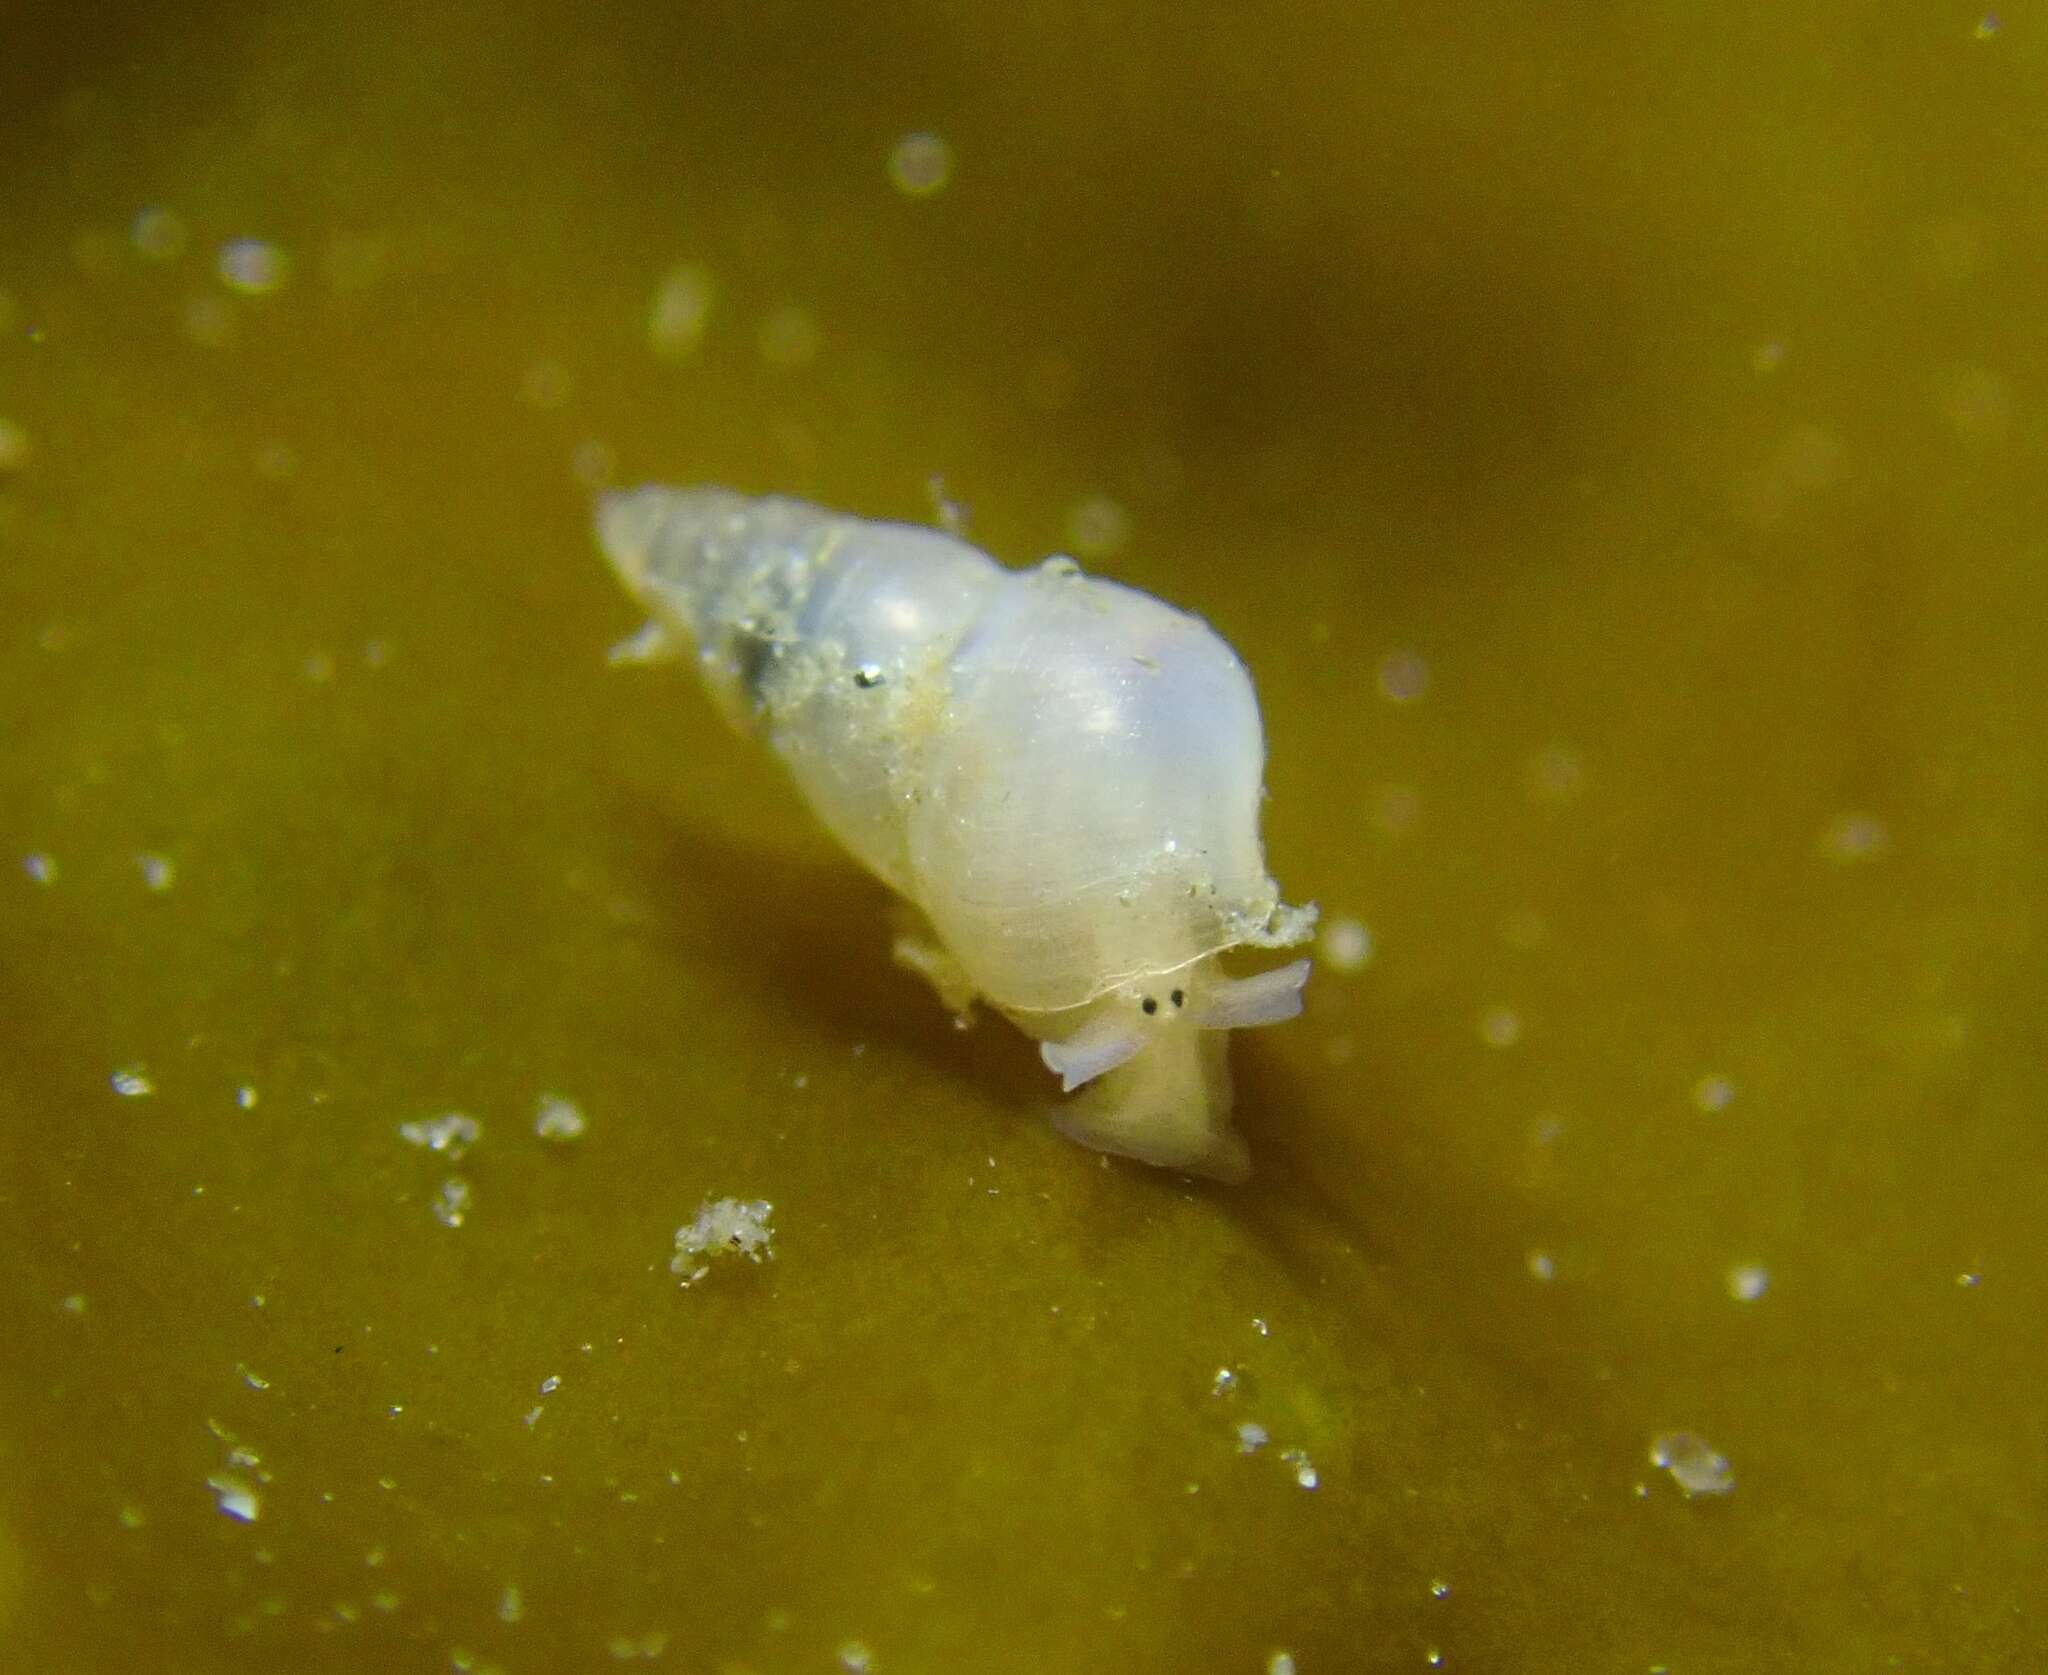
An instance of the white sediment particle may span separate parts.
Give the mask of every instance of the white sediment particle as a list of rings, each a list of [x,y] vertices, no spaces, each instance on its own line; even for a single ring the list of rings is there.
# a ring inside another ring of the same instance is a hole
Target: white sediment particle
[[[1845,812],[1832,820],[1824,829],[1817,843],[1818,852],[1823,860],[1836,865],[1846,865],[1878,858],[1890,847],[1889,829],[1878,816],[1861,812]]]
[[[162,206],[148,206],[137,213],[130,225],[130,243],[138,254],[155,261],[170,261],[182,254],[187,244],[187,230],[182,220],[174,211]]]
[[[703,339],[716,289],[709,269],[700,263],[685,261],[671,266],[658,284],[649,311],[647,334],[650,351],[658,358],[671,361],[682,361],[695,351]]]
[[[1691,1091],[1692,1104],[1703,1114],[1717,1113],[1727,1108],[1735,1097],[1735,1088],[1731,1078],[1717,1073],[1711,1073],[1698,1078]]]
[[[404,1122],[399,1125],[398,1132],[403,1139],[414,1146],[445,1156],[452,1162],[461,1158],[480,1139],[481,1125],[464,1112],[452,1111],[432,1117]]]
[[[153,852],[139,852],[133,858],[146,888],[153,892],[161,893],[169,890],[176,880],[176,865],[168,856]]]
[[[260,1515],[260,1495],[254,1486],[242,1477],[224,1472],[211,1475],[206,1481],[216,1496],[218,1508],[221,1512],[244,1523],[254,1522]]]
[[[1430,678],[1429,666],[1421,655],[1411,650],[1399,649],[1387,653],[1378,661],[1377,676],[1380,692],[1385,699],[1395,704],[1406,705],[1418,702],[1426,693]]]
[[[32,451],[29,435],[22,425],[11,419],[0,417],[0,477],[17,474],[27,466]]]
[[[1556,1271],[1555,1262],[1550,1253],[1539,1248],[1530,1250],[1525,1258],[1525,1266],[1531,1277],[1539,1282],[1548,1283],[1554,1279]]]
[[[874,1653],[865,1642],[855,1639],[851,1639],[842,1643],[838,1649],[837,1656],[840,1667],[851,1675],[864,1675],[875,1667]]]
[[[523,1595],[518,1587],[508,1583],[503,1590],[497,1611],[500,1620],[509,1624],[518,1622],[523,1618],[524,1610]]]
[[[1069,510],[1065,526],[1065,536],[1071,552],[1084,559],[1097,560],[1111,556],[1125,545],[1129,537],[1130,519],[1123,506],[1109,496],[1097,493],[1084,497]]]
[[[465,1222],[472,1196],[470,1185],[462,1176],[451,1175],[442,1182],[431,1205],[432,1214],[439,1223],[450,1228],[460,1228]]]
[[[1526,793],[1532,801],[1550,804],[1563,804],[1575,798],[1583,787],[1585,779],[1584,761],[1576,752],[1563,744],[1551,744],[1536,752],[1525,765],[1523,778]]]
[[[1297,1675],[1297,1665],[1294,1656],[1287,1650],[1276,1650],[1270,1654],[1266,1664],[1266,1675]]]
[[[1764,1296],[1769,1287],[1769,1272],[1763,1265],[1758,1263],[1743,1263],[1731,1267],[1726,1274],[1726,1287],[1730,1298],[1740,1302],[1752,1302]]]
[[[118,1068],[112,1073],[110,1080],[113,1090],[123,1098],[147,1097],[155,1092],[155,1085],[145,1066],[137,1064]]]
[[[1264,1448],[1269,1440],[1269,1434],[1264,1426],[1252,1421],[1243,1421],[1236,1427],[1238,1450],[1241,1454],[1253,1454]]]
[[[267,296],[279,290],[289,278],[290,263],[286,254],[279,246],[261,239],[245,237],[223,243],[217,254],[216,266],[220,279],[231,291],[244,296]]]
[[[573,379],[569,370],[558,361],[543,358],[531,362],[522,374],[520,389],[522,399],[530,406],[545,411],[556,410],[566,405],[573,393]]]
[[[1448,1581],[1441,1579],[1433,1579],[1429,1584],[1429,1591],[1432,1598],[1441,1600],[1451,1593],[1451,1586]]]
[[[271,1387],[271,1382],[244,1363],[237,1365],[237,1372],[250,1389],[258,1391],[268,1391]]]
[[[259,1101],[259,1092],[254,1085],[245,1083],[239,1086],[236,1092],[236,1102],[239,1108],[245,1111],[254,1109]]]
[[[542,1380],[539,1387],[539,1393],[544,1397],[551,1395],[560,1388],[562,1380],[559,1375],[549,1375]]]
[[[1487,1007],[1482,1013],[1479,1022],[1479,1032],[1482,1040],[1487,1046],[1499,1049],[1506,1049],[1518,1043],[1523,1033],[1522,1020],[1517,1012],[1504,1004]]]
[[[42,852],[33,852],[23,858],[23,870],[32,882],[45,887],[54,883],[58,875],[58,866],[53,856]]]
[[[1299,1448],[1289,1448],[1282,1451],[1280,1459],[1292,1470],[1296,1484],[1303,1490],[1315,1490],[1319,1484],[1319,1473],[1307,1453]]]
[[[621,1661],[658,1659],[666,1649],[669,1637],[666,1631],[654,1630],[635,1636],[622,1634],[613,1636],[608,1643],[609,1654],[615,1659]]]
[[[902,136],[891,150],[889,170],[892,183],[900,193],[913,198],[931,197],[944,189],[952,177],[954,161],[950,146],[942,137],[928,131],[917,131]]]
[[[575,1102],[554,1093],[543,1093],[538,1100],[534,1122],[534,1132],[540,1139],[558,1143],[567,1143],[580,1138],[587,1129],[587,1118]]]
[[[1239,1376],[1233,1368],[1227,1366],[1218,1369],[1213,1377],[1211,1385],[1211,1395],[1219,1397],[1235,1394],[1239,1384]]]
[[[199,347],[218,349],[226,347],[234,340],[237,324],[235,312],[227,300],[216,295],[206,294],[190,298],[181,312],[180,322],[184,337]]]
[[[1319,939],[1322,962],[1329,970],[1341,973],[1356,972],[1370,961],[1373,951],[1373,940],[1367,927],[1357,919],[1339,916],[1324,922]]]
[[[677,1230],[670,1269],[687,1288],[710,1272],[710,1259],[727,1254],[740,1255],[756,1263],[773,1258],[773,1231],[768,1222],[773,1208],[769,1202],[724,1198],[704,1201],[691,1222]]]
[[[814,315],[802,307],[792,304],[776,308],[763,319],[757,336],[760,355],[769,365],[786,370],[801,369],[815,360],[822,346],[822,332]]]
[[[1727,1494],[1736,1486],[1728,1460],[1696,1433],[1683,1431],[1658,1434],[1649,1443],[1648,1458],[1652,1465],[1669,1473],[1686,1497]]]

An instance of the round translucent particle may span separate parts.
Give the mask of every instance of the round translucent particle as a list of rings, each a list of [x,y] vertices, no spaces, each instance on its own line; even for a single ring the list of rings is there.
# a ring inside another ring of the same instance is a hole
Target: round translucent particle
[[[1320,937],[1320,953],[1325,966],[1336,972],[1349,973],[1360,969],[1369,962],[1373,952],[1373,942],[1369,929],[1361,922],[1351,917],[1338,917],[1325,922]]]
[[[1752,1302],[1764,1296],[1769,1287],[1769,1272],[1761,1263],[1743,1263],[1730,1268],[1726,1276],[1726,1285],[1729,1296],[1738,1302]]]
[[[0,417],[0,477],[17,474],[27,466],[32,447],[27,431],[16,421]]]
[[[1410,650],[1394,650],[1382,657],[1378,666],[1378,684],[1383,697],[1396,704],[1413,704],[1423,697],[1429,684],[1430,672],[1426,661],[1418,654]]]
[[[125,1098],[147,1097],[155,1092],[155,1084],[144,1067],[135,1065],[117,1069],[110,1078],[112,1088],[119,1095]]]
[[[289,259],[280,247],[261,239],[241,238],[224,243],[217,255],[216,266],[221,280],[231,290],[244,296],[266,296],[279,290],[289,277]]]
[[[772,366],[785,370],[794,370],[807,366],[816,359],[822,345],[822,332],[814,316],[800,306],[788,305],[771,312],[762,322],[758,336],[758,347],[763,360]]]
[[[952,178],[954,163],[951,148],[944,139],[933,133],[920,131],[904,135],[892,149],[889,168],[891,180],[898,191],[912,198],[930,198],[945,188]]]
[[[709,269],[697,262],[681,262],[668,269],[657,286],[649,311],[647,334],[650,351],[659,359],[679,361],[693,353],[704,336],[714,295],[714,284]]]
[[[1127,542],[1129,531],[1129,518],[1123,507],[1106,495],[1096,494],[1085,497],[1070,510],[1066,522],[1066,540],[1072,552],[1081,558],[1095,560],[1111,556]]]
[[[1710,1114],[1726,1109],[1734,1098],[1735,1091],[1733,1082],[1725,1075],[1710,1074],[1701,1077],[1694,1085],[1692,1092],[1692,1102],[1698,1111]]]
[[[137,253],[151,260],[170,261],[181,255],[187,244],[187,230],[182,220],[173,210],[160,206],[149,206],[138,212],[131,224],[130,241]]]
[[[1479,1033],[1485,1044],[1498,1050],[1514,1046],[1522,1038],[1523,1026],[1520,1017],[1513,1009],[1505,1006],[1494,1006],[1485,1010],[1480,1017]]]

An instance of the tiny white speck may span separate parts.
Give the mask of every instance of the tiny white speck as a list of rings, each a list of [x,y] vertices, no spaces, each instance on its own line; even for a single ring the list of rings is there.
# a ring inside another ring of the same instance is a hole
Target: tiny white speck
[[[1980,1273],[1973,1271],[1965,1271],[1957,1274],[1955,1282],[1959,1288],[1974,1288],[1980,1285],[1982,1277]]]
[[[160,206],[149,206],[138,212],[131,223],[130,242],[137,253],[151,260],[170,261],[181,255],[187,244],[187,231],[182,220],[173,210]]]
[[[17,474],[27,467],[33,448],[27,430],[14,420],[0,417],[0,477]]]
[[[696,262],[681,262],[668,269],[658,285],[649,311],[647,334],[649,349],[658,359],[681,361],[694,352],[704,336],[715,292],[710,270]]]
[[[1238,1376],[1234,1369],[1228,1367],[1218,1368],[1212,1380],[1211,1395],[1220,1397],[1234,1393],[1238,1384]]]
[[[1281,1460],[1292,1469],[1296,1484],[1303,1490],[1315,1490],[1319,1484],[1319,1473],[1304,1450],[1297,1448],[1290,1448],[1282,1451]]]
[[[237,1371],[251,1390],[266,1391],[271,1388],[270,1381],[245,1364],[238,1364]]]
[[[75,1293],[66,1296],[62,1301],[61,1306],[66,1312],[76,1315],[85,1313],[88,1303],[85,1294]]]
[[[1751,1302],[1763,1297],[1768,1289],[1770,1281],[1768,1270],[1762,1264],[1746,1263],[1731,1267],[1726,1274],[1726,1285],[1729,1296],[1736,1301]]]
[[[1084,498],[1068,511],[1065,527],[1066,541],[1072,552],[1082,558],[1093,560],[1111,556],[1125,545],[1129,536],[1130,521],[1128,513],[1118,502],[1105,495],[1095,494]]]
[[[852,1675],[863,1675],[874,1667],[874,1656],[871,1650],[865,1643],[858,1640],[848,1640],[839,1646],[837,1656],[841,1667]]]
[[[1429,665],[1419,654],[1411,650],[1395,650],[1387,653],[1380,659],[1377,670],[1378,685],[1382,696],[1392,703],[1406,705],[1418,702],[1426,693],[1430,679]]]
[[[113,1090],[119,1095],[126,1098],[147,1097],[155,1092],[155,1085],[144,1066],[132,1065],[115,1070],[110,1079]]]
[[[1425,1662],[1432,1667],[1441,1666],[1444,1660],[1442,1651],[1434,1645],[1425,1650]]]
[[[575,1102],[554,1093],[543,1093],[538,1100],[534,1122],[534,1131],[537,1137],[550,1142],[565,1143],[579,1139],[587,1129],[587,1118]]]
[[[1487,1046],[1499,1049],[1510,1048],[1520,1041],[1523,1031],[1522,1019],[1512,1008],[1502,1005],[1486,1008],[1479,1020],[1479,1036]]]
[[[1270,1327],[1264,1319],[1259,1317],[1254,1317],[1251,1322],[1251,1326],[1255,1333],[1262,1337],[1270,1337]]]
[[[1532,801],[1549,804],[1564,804],[1576,798],[1584,786],[1586,771],[1583,759],[1577,752],[1561,744],[1552,744],[1537,752],[1525,765],[1523,777],[1525,792]]]
[[[215,349],[227,347],[235,338],[237,327],[235,312],[227,300],[216,295],[206,294],[190,298],[181,313],[181,327],[186,338],[197,346]]]
[[[239,1108],[246,1111],[254,1109],[259,1101],[259,1092],[253,1084],[243,1084],[236,1090],[236,1102]]]
[[[1547,1283],[1554,1279],[1556,1271],[1553,1257],[1546,1251],[1539,1249],[1533,1249],[1527,1253],[1525,1264],[1528,1272],[1533,1279]]]
[[[1320,938],[1322,961],[1328,969],[1342,974],[1357,971],[1369,962],[1373,953],[1373,940],[1369,929],[1356,918],[1338,917],[1324,923]]]
[[[1735,1485],[1728,1461],[1695,1432],[1661,1433],[1650,1442],[1647,1456],[1652,1465],[1669,1473],[1687,1498],[1699,1495],[1722,1495],[1731,1492]]]
[[[1266,1666],[1266,1675],[1297,1675],[1297,1667],[1296,1660],[1290,1652],[1283,1650],[1276,1650],[1269,1656]]]
[[[218,1509],[225,1514],[244,1523],[256,1521],[260,1513],[260,1494],[244,1479],[225,1473],[217,1473],[206,1480],[216,1494]]]
[[[573,394],[573,378],[568,369],[558,362],[541,358],[529,364],[522,374],[520,389],[522,399],[530,406],[545,411],[556,410],[566,405]]]
[[[1823,831],[1818,841],[1818,852],[1823,859],[1835,865],[1846,865],[1878,858],[1890,848],[1890,833],[1884,821],[1873,814],[1852,812],[1837,816]]]
[[[914,132],[901,137],[892,149],[889,166],[890,180],[900,193],[913,198],[928,198],[943,190],[951,178],[954,165],[951,149],[944,139],[930,132]]]
[[[1698,1111],[1708,1114],[1719,1112],[1727,1108],[1735,1097],[1735,1086],[1730,1078],[1719,1073],[1702,1076],[1694,1085],[1691,1094],[1692,1103]]]
[[[1448,1581],[1440,1579],[1433,1579],[1429,1584],[1429,1590],[1432,1598],[1443,1599],[1451,1593],[1451,1585]]]
[[[539,1388],[540,1393],[543,1397],[551,1395],[560,1388],[562,1382],[559,1375],[549,1375],[541,1381]]]
[[[760,324],[757,342],[762,359],[777,369],[794,370],[808,366],[815,360],[822,346],[823,335],[815,316],[806,309],[792,304],[772,310]]]
[[[168,856],[152,852],[140,852],[133,857],[146,888],[153,892],[160,893],[170,890],[176,878],[176,866]]]
[[[1269,1440],[1269,1434],[1263,1426],[1255,1422],[1246,1421],[1237,1425],[1238,1451],[1242,1454],[1253,1454],[1264,1448]]]
[[[523,1596],[516,1586],[507,1584],[502,1593],[498,1608],[498,1617],[506,1623],[515,1623],[521,1620],[524,1614]]]
[[[224,243],[217,255],[217,270],[222,281],[230,290],[245,296],[262,296],[272,294],[283,286],[289,276],[290,261],[281,247],[259,239],[242,238]]]
[[[1986,13],[1973,26],[1973,38],[1979,41],[1986,41],[1998,36],[2002,28],[2002,21],[1996,13]]]
[[[23,857],[23,871],[35,883],[44,887],[54,883],[58,875],[58,867],[54,857],[46,853],[36,852]]]
[[[461,1177],[451,1175],[442,1182],[431,1205],[431,1210],[436,1221],[451,1229],[461,1227],[466,1219],[472,1195],[469,1183]]]
[[[307,655],[301,666],[301,674],[311,684],[327,684],[332,682],[336,675],[336,663],[332,654],[325,651],[315,651]]]

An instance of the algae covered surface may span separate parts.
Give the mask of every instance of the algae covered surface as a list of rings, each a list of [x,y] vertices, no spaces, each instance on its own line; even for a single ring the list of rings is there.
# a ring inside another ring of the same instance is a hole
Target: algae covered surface
[[[2048,16],[2038,7],[1164,7],[362,5],[286,0],[27,22],[0,74],[0,1664],[11,1670],[1133,1671],[2021,1669],[2048,1658],[2043,886]],[[1328,926],[1304,1018],[1235,1049],[1253,1182],[1221,1189],[1093,1156],[1054,1134],[1031,1046],[994,1019],[963,1033],[888,955],[889,907],[680,671],[607,669],[604,650],[636,626],[590,539],[593,494],[648,478],[793,493],[866,515],[931,520],[941,499],[1012,563],[1057,550],[1208,617],[1255,671],[1269,731],[1268,861]]]

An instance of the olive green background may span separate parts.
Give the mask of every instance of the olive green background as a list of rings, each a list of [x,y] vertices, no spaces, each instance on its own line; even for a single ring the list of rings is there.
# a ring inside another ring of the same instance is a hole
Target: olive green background
[[[27,438],[0,519],[0,1650],[24,1671],[680,1670],[1159,1671],[1486,1671],[2027,1670],[2048,1663],[2043,889],[2048,17],[2039,6],[1764,4],[574,6],[315,2],[23,15],[0,66],[0,414]],[[816,833],[770,759],[726,733],[684,675],[604,666],[633,619],[589,540],[590,484],[605,475],[797,492],[858,513],[927,519],[933,475],[1011,562],[1062,547],[1076,505],[1110,496],[1130,537],[1092,566],[1205,614],[1256,672],[1270,732],[1268,858],[1289,894],[1371,927],[1371,963],[1315,977],[1305,1017],[1236,1048],[1255,1181],[1226,1191],[1094,1158],[1044,1127],[1045,1074],[999,1021],[962,1035],[887,957],[888,902]],[[777,1259],[679,1290],[666,1268],[673,1229],[724,1193],[773,1200]],[[430,1214],[446,1164],[401,1142],[398,1123],[457,1107],[483,1123],[464,1226]],[[703,344],[679,363],[649,352],[655,287],[682,260],[714,281]],[[1729,1456],[1734,1493],[1685,1501],[1645,1449],[1688,1428]],[[944,136],[956,174],[925,201],[891,186],[890,148],[916,129]],[[231,295],[214,253],[238,236],[273,240],[292,266],[274,295]],[[553,1150],[530,1131],[544,1089],[579,1100],[590,1132]],[[131,248],[131,219],[159,205],[190,233],[174,261]],[[261,1490],[256,1522],[223,1516],[207,1479],[232,1470]],[[1420,702],[1381,694],[1390,652],[1427,662]],[[817,341],[804,365],[762,353],[796,308]],[[1767,1294],[1732,1301],[1726,1273],[1763,1263]]]

